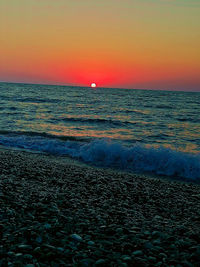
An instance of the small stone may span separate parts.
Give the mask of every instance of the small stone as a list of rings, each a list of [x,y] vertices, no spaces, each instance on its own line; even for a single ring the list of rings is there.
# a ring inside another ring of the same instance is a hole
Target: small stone
[[[152,249],[154,247],[152,243],[150,242],[146,242],[144,245],[145,248],[148,249]]]
[[[91,237],[91,235],[85,235],[84,238],[86,241],[90,241]]]
[[[32,246],[23,244],[22,244],[17,247],[21,250],[31,250],[32,248]]]
[[[131,261],[133,259],[131,257],[127,255],[124,255],[120,258],[124,261]]]
[[[150,262],[154,262],[154,263],[158,260],[154,257],[150,256],[148,258]]]
[[[39,236],[36,238],[36,242],[41,243],[42,243],[42,238],[43,237]]]
[[[156,220],[162,220],[163,218],[161,216],[157,215],[153,218]]]
[[[159,262],[154,265],[157,267],[162,266],[164,264],[161,262]]]
[[[41,248],[40,247],[36,247],[34,250],[35,253],[37,253],[41,251]]]
[[[88,241],[87,244],[91,246],[94,246],[95,244],[96,243],[92,241]]]
[[[159,256],[159,258],[163,258],[161,259],[166,258],[167,258],[167,255],[164,253],[160,253]]]
[[[34,257],[30,254],[26,254],[22,257],[24,257],[24,259],[26,259],[30,260]]]
[[[57,247],[57,250],[60,252],[64,252],[64,248],[61,247]]]
[[[194,265],[186,260],[180,263],[184,264],[183,265],[183,266],[188,267],[194,267]]]
[[[159,239],[154,240],[152,243],[154,244],[152,245],[158,246],[162,243],[161,242]]]
[[[123,233],[123,229],[121,228],[117,228],[116,231],[118,234],[122,234]]]
[[[103,256],[103,252],[99,250],[95,250],[94,253],[94,255],[98,258],[102,257]]]
[[[127,267],[128,266],[127,263],[123,262],[122,262],[118,265],[121,267]]]
[[[152,234],[153,237],[159,237],[163,235],[158,231],[153,231]]]
[[[183,234],[183,233],[187,232],[187,228],[182,225],[181,225],[177,227],[177,229],[179,232]]]
[[[96,266],[100,266],[103,265],[101,266],[105,265],[106,261],[107,260],[101,259],[100,259],[96,261],[95,264]]]
[[[51,224],[46,223],[44,226],[45,229],[50,229],[51,228]]]
[[[197,251],[191,254],[190,258],[196,261],[200,261],[200,251],[197,250]]]
[[[74,241],[78,242],[82,242],[82,237],[76,234],[72,234],[71,237]]]
[[[151,234],[149,231],[145,231],[144,234],[144,235],[148,235],[147,236]]]
[[[136,250],[138,251],[134,251],[132,254],[132,256],[138,257],[143,255],[143,252],[140,250]]]
[[[136,262],[135,266],[149,266],[149,262],[145,259],[137,257],[135,259],[134,257],[134,262]]]
[[[113,242],[106,240],[102,240],[100,241],[103,246],[112,246],[113,244]]]
[[[20,257],[24,255],[22,253],[18,253],[14,255],[17,257]]]
[[[15,255],[16,254],[12,251],[10,251],[6,254],[10,257],[11,257]]]
[[[92,265],[94,261],[92,259],[88,258],[84,259],[83,259],[80,261],[81,265],[79,266],[85,267],[92,266]]]
[[[51,250],[55,250],[56,249],[55,246],[54,246],[47,244],[43,244],[43,248],[44,247]]]

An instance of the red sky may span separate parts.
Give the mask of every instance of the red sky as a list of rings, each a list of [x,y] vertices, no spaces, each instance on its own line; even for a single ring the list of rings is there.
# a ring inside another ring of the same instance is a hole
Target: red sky
[[[0,5],[0,81],[62,84],[84,86],[89,86],[92,82],[96,82],[98,86],[105,87],[137,88],[200,91],[200,3],[194,0],[131,0],[88,0],[82,1],[60,0],[56,1],[50,0],[14,0],[10,1],[1,0]]]

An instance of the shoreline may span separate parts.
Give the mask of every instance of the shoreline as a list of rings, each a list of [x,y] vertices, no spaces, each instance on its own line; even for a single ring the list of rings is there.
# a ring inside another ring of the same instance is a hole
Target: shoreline
[[[183,266],[200,266],[200,186],[193,183],[185,183],[180,181],[155,177],[147,178],[146,175],[134,174],[89,166],[72,159],[43,154],[25,152],[17,150],[0,148],[0,216],[2,235],[0,247],[0,265],[5,266],[13,266],[31,264],[35,266],[173,266],[179,264]]]
[[[200,181],[199,179],[195,179],[176,176],[170,175],[163,175],[150,172],[135,172],[131,170],[126,170],[109,167],[94,165],[75,158],[71,157],[67,155],[61,155],[53,154],[46,152],[39,151],[26,149],[23,149],[15,147],[6,147],[2,145],[0,145],[0,153],[4,151],[9,151],[14,153],[16,152],[33,155],[38,155],[38,157],[43,156],[41,157],[50,158],[56,161],[65,163],[67,164],[76,165],[80,167],[82,166],[88,168],[103,170],[103,171],[108,172],[116,173],[124,175],[131,175],[147,179],[153,179],[170,182],[176,182],[185,184],[191,184],[200,185]]]

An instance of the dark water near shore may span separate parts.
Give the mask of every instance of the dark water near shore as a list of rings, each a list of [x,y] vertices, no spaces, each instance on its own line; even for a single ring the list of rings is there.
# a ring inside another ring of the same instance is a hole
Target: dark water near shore
[[[0,83],[0,145],[22,148],[51,153],[71,156],[99,166],[105,166],[136,171],[147,171],[159,174],[180,176],[195,179],[200,179],[200,93],[194,92],[180,92],[99,88],[95,89],[79,87],[53,86],[47,85],[18,84]]]

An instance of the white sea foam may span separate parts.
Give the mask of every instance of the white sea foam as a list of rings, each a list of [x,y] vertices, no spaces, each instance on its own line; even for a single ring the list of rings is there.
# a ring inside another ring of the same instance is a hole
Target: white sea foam
[[[46,152],[59,155],[67,155],[93,165],[114,168],[124,170],[145,172],[149,172],[161,175],[173,176],[187,178],[200,181],[200,154],[192,154],[174,151],[163,147],[157,148],[149,148],[136,144],[130,147],[127,147],[120,144],[98,139],[89,143],[73,141],[64,141],[38,136],[27,136],[23,135],[19,136],[12,136],[2,135],[0,138],[0,144],[6,146],[32,150],[37,151]]]
[[[97,141],[85,145],[80,148],[79,157],[86,162],[97,164],[103,166],[112,167],[116,167],[122,169],[137,171],[141,171],[150,172],[162,175],[183,177],[193,179],[200,179],[200,155],[194,155],[175,151],[161,147],[159,148],[147,148],[143,146],[137,144],[129,148],[123,146],[119,144],[114,144],[103,141]]]

